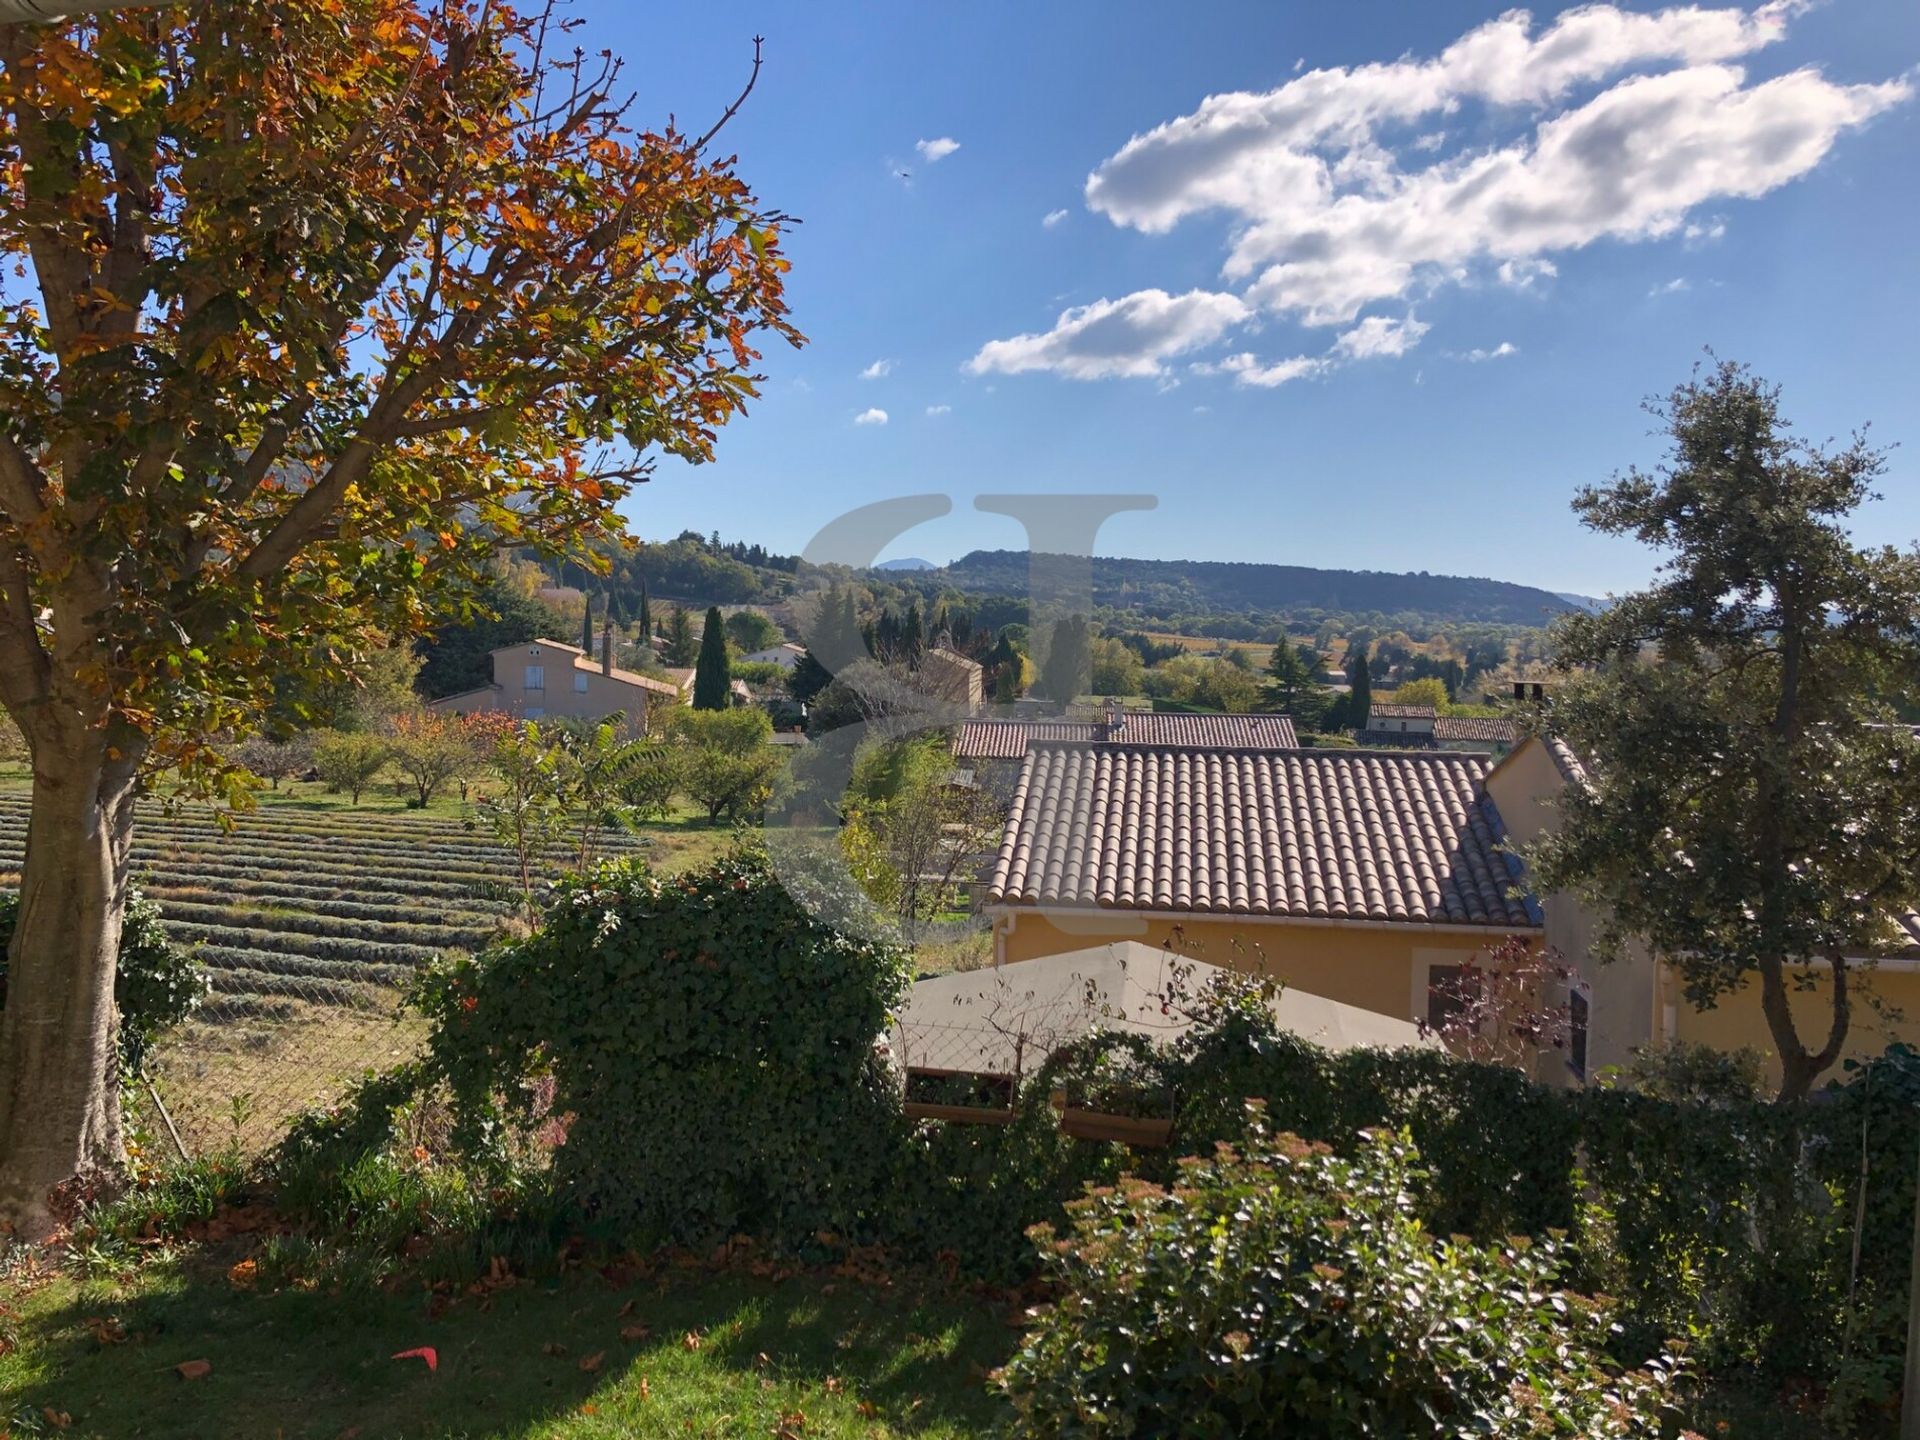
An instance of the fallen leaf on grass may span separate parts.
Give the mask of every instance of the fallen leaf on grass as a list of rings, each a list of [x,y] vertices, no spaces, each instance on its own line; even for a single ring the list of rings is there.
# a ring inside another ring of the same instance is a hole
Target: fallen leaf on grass
[[[568,1353],[567,1348],[564,1344],[550,1341],[542,1344],[541,1349],[543,1354],[554,1357],[563,1356]]]
[[[604,1352],[595,1352],[582,1358],[578,1363],[578,1369],[583,1373],[596,1373],[601,1367],[604,1360]]]
[[[620,1328],[620,1336],[623,1340],[637,1343],[647,1341],[651,1336],[651,1331],[649,1326],[642,1324],[632,1324]]]
[[[807,1428],[807,1417],[800,1410],[782,1414],[773,1432],[774,1440],[800,1440]]]
[[[685,1333],[682,1342],[684,1348],[689,1351],[697,1351],[701,1349],[704,1343],[704,1336],[699,1330],[693,1330]]]
[[[395,1353],[391,1358],[398,1360],[417,1358],[423,1360],[430,1372],[437,1372],[437,1350],[433,1347],[419,1347]]]
[[[864,1419],[873,1420],[878,1418],[880,1413],[878,1406],[868,1400],[860,1400],[857,1406],[857,1413]]]
[[[228,1280],[237,1288],[247,1288],[253,1285],[257,1277],[257,1263],[252,1257],[239,1261],[228,1270]]]
[[[213,1368],[210,1362],[203,1359],[184,1361],[175,1367],[176,1371],[183,1380],[192,1381],[202,1379],[211,1374]]]
[[[84,1323],[96,1342],[103,1347],[121,1343],[127,1338],[124,1328],[116,1316],[88,1317]]]
[[[57,1410],[50,1405],[43,1408],[42,1415],[47,1424],[53,1428],[63,1430],[71,1427],[72,1419],[70,1413]]]
[[[650,1388],[649,1383],[646,1377],[642,1376],[639,1381],[638,1388],[638,1393],[641,1400],[644,1401],[650,1399]]]

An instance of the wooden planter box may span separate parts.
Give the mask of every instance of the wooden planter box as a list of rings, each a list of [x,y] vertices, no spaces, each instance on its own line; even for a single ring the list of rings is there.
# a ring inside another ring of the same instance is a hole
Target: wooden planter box
[[[907,1071],[907,1098],[903,1105],[903,1113],[910,1119],[962,1124],[1009,1125],[1015,1118],[1013,1104],[1016,1085],[1013,1076],[937,1069],[922,1067],[909,1067]],[[1000,1098],[996,1104],[966,1104],[915,1100],[911,1098],[916,1079],[935,1080],[965,1079]]]
[[[1173,1126],[1171,1117],[1132,1117],[1068,1106],[1062,1108],[1060,1123],[1063,1132],[1078,1139],[1118,1142],[1141,1148],[1163,1148],[1170,1143]]]

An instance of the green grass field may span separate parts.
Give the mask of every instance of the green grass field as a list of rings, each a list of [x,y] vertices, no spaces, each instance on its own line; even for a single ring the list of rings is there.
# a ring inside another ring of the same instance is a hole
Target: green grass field
[[[449,1299],[412,1286],[340,1294],[294,1289],[264,1295],[236,1287],[227,1272],[241,1252],[232,1243],[188,1260],[153,1263],[121,1281],[54,1280],[24,1293],[0,1287],[0,1435],[64,1434],[78,1440],[387,1440],[611,1440],[636,1436],[771,1437],[798,1440],[984,1436],[1007,1414],[984,1380],[1017,1343],[1006,1308],[960,1297],[916,1298],[905,1290],[816,1275],[776,1280],[693,1270],[619,1287],[591,1271]],[[174,1367],[200,1359],[213,1367],[203,1379],[184,1380]],[[430,1345],[439,1368],[393,1354]]]

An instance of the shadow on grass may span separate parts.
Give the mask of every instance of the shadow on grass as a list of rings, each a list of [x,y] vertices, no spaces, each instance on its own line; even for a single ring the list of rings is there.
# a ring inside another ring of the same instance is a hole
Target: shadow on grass
[[[1004,1404],[987,1392],[984,1377],[1017,1343],[1003,1312],[970,1300],[804,1277],[780,1281],[694,1271],[618,1288],[592,1272],[516,1286],[442,1307],[425,1290],[255,1293],[235,1287],[221,1263],[203,1258],[182,1265],[156,1265],[123,1282],[61,1283],[16,1303],[19,1349],[0,1363],[0,1427],[21,1410],[70,1416],[69,1437],[277,1437],[322,1440],[429,1437],[433,1440],[605,1440],[632,1435],[772,1435],[799,1415],[806,1440],[841,1437],[988,1435],[1007,1417]],[[436,1349],[438,1369],[392,1355],[424,1345]],[[174,1368],[189,1360],[208,1360],[212,1374],[185,1382]],[[98,1333],[110,1316],[128,1338],[103,1345]]]

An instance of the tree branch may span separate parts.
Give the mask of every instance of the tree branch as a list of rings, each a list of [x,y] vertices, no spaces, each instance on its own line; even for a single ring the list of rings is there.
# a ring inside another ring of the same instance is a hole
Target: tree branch
[[[0,506],[17,521],[41,519],[45,514],[46,477],[34,459],[10,436],[0,433]]]
[[[742,91],[710,129],[697,140],[691,148],[692,153],[697,154],[732,120],[753,90],[762,65],[762,49],[765,37],[756,35],[753,40],[754,56],[748,81]]]

